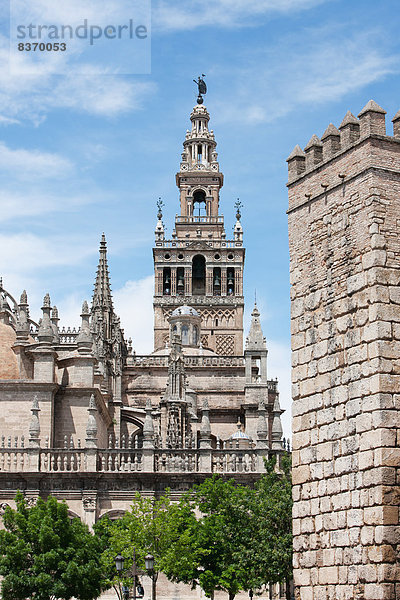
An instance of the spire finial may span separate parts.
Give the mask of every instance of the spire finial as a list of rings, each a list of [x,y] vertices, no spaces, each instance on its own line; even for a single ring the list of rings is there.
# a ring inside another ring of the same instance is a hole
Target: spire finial
[[[82,318],[81,327],[79,333],[76,340],[79,352],[83,354],[87,353],[91,351],[92,347],[93,340],[90,332],[90,328],[89,323],[90,313],[87,301],[85,300],[82,305],[81,320]]]
[[[105,235],[103,232],[101,239],[100,246],[100,254],[94,290],[93,297],[93,307],[112,308],[112,299],[107,260],[107,245]]]
[[[51,313],[51,302],[50,297],[48,293],[46,293],[43,302],[42,310],[43,314],[38,331],[38,335],[37,335],[39,342],[44,343],[50,343],[54,342],[54,335],[53,326],[50,315]]]
[[[207,93],[207,88],[206,84],[204,80],[205,74],[202,74],[200,77],[199,75],[197,80],[193,80],[194,82],[198,87],[198,94],[197,103],[199,104],[203,104],[203,97],[201,97]]]
[[[157,206],[158,210],[157,217],[159,221],[161,220],[163,215],[162,210],[165,205],[161,197],[159,197],[157,202]]]
[[[257,306],[255,296],[255,302],[253,310],[251,314],[251,322],[249,334],[246,340],[246,350],[266,350],[266,341],[262,331],[260,320],[260,313]]]
[[[243,208],[243,204],[241,202],[239,198],[237,198],[237,200],[234,206],[235,206],[236,210],[236,218],[239,222],[241,218],[241,208]]]

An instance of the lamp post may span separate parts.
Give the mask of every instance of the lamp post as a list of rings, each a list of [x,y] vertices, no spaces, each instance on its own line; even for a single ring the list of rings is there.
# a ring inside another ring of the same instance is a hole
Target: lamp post
[[[151,600],[156,600],[156,580],[154,570],[154,556],[150,554],[147,554],[145,558],[145,568],[152,580],[152,593]]]
[[[122,553],[118,553],[118,554],[114,559],[117,573],[119,581],[119,592],[121,599],[122,600],[122,593],[125,596],[123,589],[125,587],[124,585],[121,591],[121,578],[123,571],[125,559],[121,554]]]
[[[119,580],[120,595],[122,600],[129,600],[129,587],[123,584],[121,590],[121,581],[122,574],[124,570],[124,566],[125,558],[119,553],[114,559]],[[133,600],[136,600],[136,553],[134,548],[133,553],[133,562],[132,566],[133,576]]]

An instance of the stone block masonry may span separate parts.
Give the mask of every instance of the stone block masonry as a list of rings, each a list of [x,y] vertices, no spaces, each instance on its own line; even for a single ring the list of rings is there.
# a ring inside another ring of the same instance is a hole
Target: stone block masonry
[[[399,530],[400,477],[400,111],[393,120],[393,136],[386,135],[385,111],[371,100],[356,118],[349,111],[338,129],[331,124],[320,139],[314,134],[303,151],[298,145],[289,157],[289,208],[288,212],[290,256],[293,410],[293,482],[294,576],[296,600],[400,600]]]

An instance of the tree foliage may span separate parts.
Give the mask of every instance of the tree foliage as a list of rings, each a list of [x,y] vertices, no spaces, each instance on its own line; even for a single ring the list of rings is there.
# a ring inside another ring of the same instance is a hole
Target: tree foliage
[[[16,498],[16,511],[7,506],[3,519],[5,529],[0,531],[0,573],[3,577],[1,588],[3,600],[24,600],[28,598],[38,600],[52,600],[59,599],[68,600],[74,596],[79,600],[92,600],[100,595],[102,584],[102,572],[99,559],[100,549],[98,540],[78,518],[69,519],[67,504],[58,502],[54,497],[49,497],[47,501],[39,498],[34,506],[28,507],[22,494],[18,492]]]
[[[127,559],[124,583],[131,586],[133,582],[130,569],[135,552],[137,568],[144,569],[146,554],[151,553],[155,559],[155,579],[161,570],[172,581],[188,583],[193,587],[200,585],[208,597],[212,597],[215,590],[225,590],[231,599],[241,590],[261,590],[266,583],[289,582],[292,574],[291,487],[289,459],[283,457],[277,473],[275,459],[266,462],[266,471],[253,488],[214,476],[185,494],[178,503],[172,502],[169,492],[158,499],[143,497],[137,494],[130,510],[118,521],[101,520],[95,527],[103,543],[103,562],[105,573],[109,573],[109,583],[114,585],[118,594],[118,580],[116,576],[114,558],[119,552]]]
[[[109,585],[113,585],[119,595],[120,581],[115,572],[114,556],[120,552],[125,559],[125,572],[122,583],[131,587],[133,583],[132,564],[135,557],[137,571],[145,571],[145,556],[150,553],[154,556],[154,579],[156,580],[159,572],[164,570],[166,559],[171,549],[179,540],[190,522],[196,521],[195,516],[190,507],[183,502],[179,504],[172,502],[168,489],[165,494],[158,499],[147,497],[142,497],[138,492],[135,496],[131,508],[122,518],[114,521],[107,519],[101,519],[95,526],[96,533],[102,540],[103,547],[102,560],[104,571],[107,575]]]
[[[192,510],[200,513],[200,517],[187,528],[177,544],[171,546],[164,560],[164,571],[170,579],[201,586],[207,595],[212,597],[214,590],[225,590],[232,599],[240,590],[260,589],[268,583],[288,582],[292,573],[291,492],[290,465],[287,459],[282,459],[282,472],[276,473],[274,460],[266,461],[266,472],[253,488],[237,484],[231,480],[227,481],[215,476],[205,481],[186,496],[183,502],[192,506]]]

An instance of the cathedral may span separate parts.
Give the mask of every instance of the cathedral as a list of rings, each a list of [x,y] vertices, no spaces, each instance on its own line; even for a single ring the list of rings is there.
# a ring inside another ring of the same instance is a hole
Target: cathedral
[[[214,133],[209,128],[209,114],[200,95],[190,117],[191,127],[186,134],[176,183],[179,191],[179,210],[170,240],[165,237],[161,202],[159,202],[154,247],[154,351],[148,355],[138,355],[125,335],[113,305],[105,235],[101,239],[98,266],[91,305],[83,301],[80,330],[60,328],[58,312],[46,293],[40,318],[31,316],[26,290],[17,301],[1,281],[0,293],[0,503],[12,505],[16,490],[22,490],[29,501],[50,494],[67,501],[71,515],[80,517],[90,526],[105,513],[115,519],[130,507],[133,490],[152,496],[169,487],[176,496],[215,472],[250,485],[264,469],[264,457],[278,456],[287,448],[283,438],[277,381],[267,379],[267,348],[256,304],[252,311],[250,329],[243,349],[243,277],[245,253],[239,202],[232,239],[227,239],[219,200],[224,178],[219,166]]]

